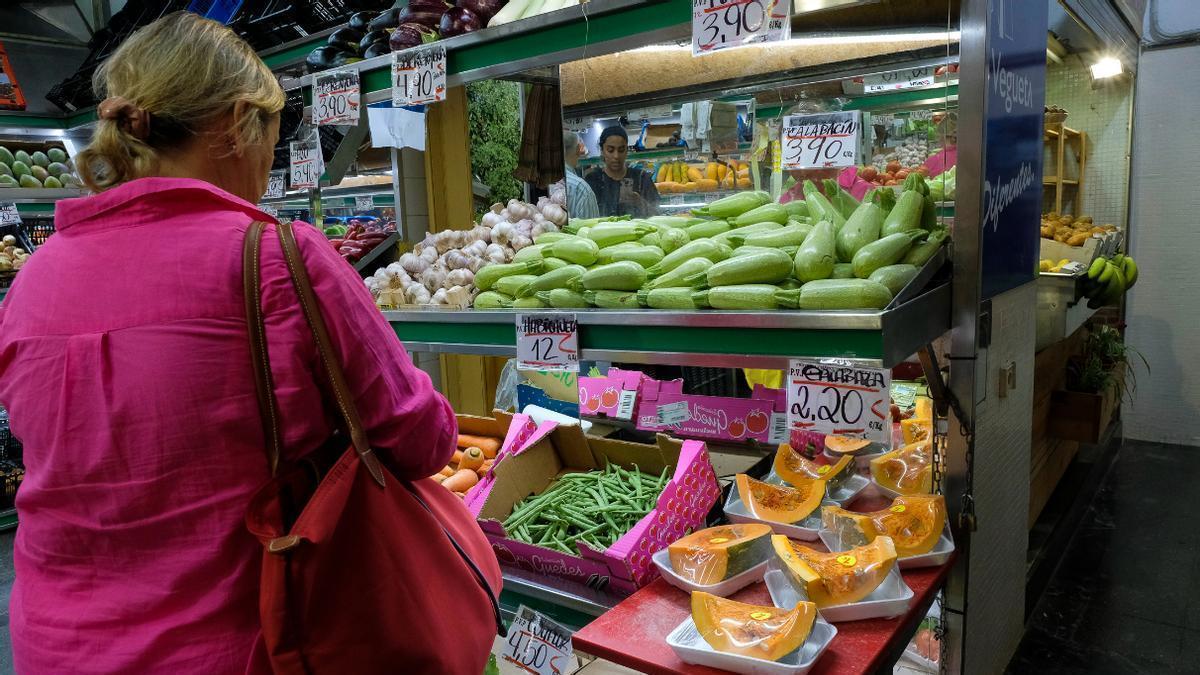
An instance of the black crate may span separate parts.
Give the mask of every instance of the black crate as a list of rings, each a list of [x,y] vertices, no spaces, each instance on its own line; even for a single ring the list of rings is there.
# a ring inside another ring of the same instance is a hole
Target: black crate
[[[52,218],[38,218],[25,221],[24,226],[29,241],[34,247],[38,247],[44,244],[47,239],[56,231],[54,225]]]

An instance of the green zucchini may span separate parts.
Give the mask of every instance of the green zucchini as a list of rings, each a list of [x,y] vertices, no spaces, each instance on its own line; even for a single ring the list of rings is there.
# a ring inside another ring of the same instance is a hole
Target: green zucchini
[[[556,288],[548,291],[541,291],[536,294],[537,299],[538,299],[550,307],[557,308],[585,308],[589,306],[583,295],[567,288]]]
[[[631,243],[635,243],[647,246],[652,246],[661,248],[661,231],[655,231],[646,235],[635,242],[628,242]]]
[[[734,249],[730,259],[771,250],[781,250],[769,247],[748,245],[749,246],[741,246]]]
[[[570,265],[571,264],[559,258],[551,257],[545,257],[543,260],[545,272],[556,270]]]
[[[519,292],[524,286],[537,279],[539,275],[527,274],[519,274],[504,277],[500,279],[493,285],[492,290],[511,297],[516,298],[520,297]]]
[[[700,221],[700,219],[682,216],[653,216],[645,219],[646,222],[658,227],[660,232],[664,230],[673,228],[680,229],[685,228]]]
[[[866,244],[879,239],[881,227],[887,214],[880,205],[880,191],[874,190],[863,201],[847,220],[845,224],[838,232],[836,238],[836,248],[839,259],[844,262],[848,262],[852,260],[855,253]],[[889,192],[889,188],[882,188]]]
[[[481,291],[490,290],[501,278],[518,274],[540,274],[545,268],[544,260],[529,260],[531,261],[503,264],[493,264],[482,267],[474,276],[474,284]]]
[[[803,224],[790,225],[775,229],[743,235],[735,235],[732,239],[736,246],[758,246],[776,248],[787,246],[800,246],[812,230],[812,226]]]
[[[884,285],[865,279],[823,279],[805,283],[798,292],[794,291],[783,292],[778,299],[783,306],[814,310],[857,309],[881,309],[889,304],[893,295]],[[799,293],[795,297],[786,293]]]
[[[663,250],[657,246],[650,246],[633,243],[628,243],[602,249],[598,258],[597,263],[604,264],[625,260],[635,262],[644,268],[652,266],[662,260],[664,256]]]
[[[843,189],[837,181],[833,179],[826,179],[823,181],[824,191],[831,204],[848,220],[860,205],[859,201]]]
[[[547,245],[546,253],[553,257],[559,258],[571,263],[586,266],[594,264],[599,253],[600,247],[595,241],[584,237],[577,237],[573,239],[565,239],[554,242]]]
[[[793,277],[790,277],[776,285],[782,290],[796,290],[802,287],[803,283]]]
[[[886,236],[861,248],[854,256],[852,261],[855,276],[861,279],[867,279],[877,269],[894,264],[902,260],[915,241],[926,236],[927,232],[923,230],[915,230]]]
[[[776,286],[768,284],[743,284],[741,285],[721,286],[698,292],[697,300],[698,304],[704,304],[715,309],[736,310],[766,310],[775,309],[779,306],[775,295],[781,292]],[[787,291],[793,293],[799,291]]]
[[[688,233],[685,229],[672,227],[659,232],[659,245],[663,249],[664,253],[668,254],[680,248],[690,242],[690,237]]]
[[[692,215],[697,216],[716,218],[727,218],[736,217],[746,212],[770,202],[770,195],[764,191],[747,191],[719,199],[703,207],[691,210]]]
[[[732,229],[728,231],[712,237],[712,241],[733,247],[734,246],[733,239],[737,236],[744,236],[757,233],[781,229],[785,226],[772,221],[766,221]]]
[[[623,260],[591,268],[573,282],[570,287],[574,290],[589,290],[636,291],[645,283],[647,275],[645,268],[633,261]]]
[[[638,292],[637,297],[640,305],[656,309],[673,310],[688,310],[705,308],[707,305],[697,305],[695,301],[695,292],[693,288],[679,287],[672,287],[668,288],[644,289]]]
[[[595,291],[586,291],[582,294],[589,305],[606,309],[640,309],[642,305],[638,304],[637,293],[611,290],[599,290]]]
[[[733,222],[734,226],[739,227],[767,221],[785,224],[790,214],[784,206],[776,203],[768,203],[737,216]]]
[[[819,190],[813,181],[805,179],[802,188],[809,209],[810,217],[827,220],[833,224],[836,232],[845,222],[845,218]]]
[[[832,274],[829,278],[838,279],[849,279],[854,278],[853,264],[849,263],[837,263],[834,267]]]
[[[881,236],[886,236],[918,229],[921,223],[921,218],[925,200],[925,196],[915,190],[906,190],[899,197],[896,204],[888,214],[881,227],[880,232]]]
[[[818,279],[824,279],[829,277],[836,262],[835,247],[835,225],[827,220],[822,220],[816,224],[799,248],[794,258],[795,276],[800,280],[806,282]]]
[[[647,290],[652,290],[658,288],[681,287],[691,288],[693,285],[684,280],[697,273],[702,274],[715,264],[707,258],[697,257],[685,261],[674,269],[647,282],[643,288]]]
[[[652,226],[629,223],[603,223],[592,227],[586,232],[586,237],[596,243],[599,247],[603,248],[625,242],[635,241],[658,229]]]
[[[730,223],[726,220],[710,220],[688,227],[686,231],[690,240],[695,240],[709,238],[728,232],[731,228]]]
[[[486,291],[478,294],[475,298],[473,304],[473,308],[482,310],[510,308],[512,306],[513,298],[494,291]]]
[[[811,216],[807,202],[802,199],[794,199],[782,205],[788,212],[790,217],[795,218],[807,218]]]
[[[536,277],[531,281],[518,289],[516,297],[522,298],[531,296],[541,291],[547,291],[557,288],[565,288],[574,280],[581,276],[587,271],[580,265],[569,265],[568,266],[546,272]]]
[[[518,298],[514,299],[511,305],[511,308],[516,309],[539,309],[548,307],[548,304],[542,301],[534,295],[530,297]]]
[[[701,278],[705,279],[710,287],[750,284],[774,284],[787,278],[793,272],[793,261],[787,254],[776,249],[768,249],[761,252],[756,252],[745,256],[733,257],[715,264],[706,271]]]
[[[876,270],[869,276],[869,280],[882,284],[895,296],[919,274],[920,268],[914,265],[901,263],[882,267]]]
[[[701,240],[692,241],[667,255],[658,263],[647,269],[651,278],[669,272],[687,260],[698,257],[704,257],[714,262],[718,262],[732,256],[732,248],[710,240],[701,239]]]
[[[948,231],[944,228],[932,231],[925,241],[913,245],[906,254],[902,260],[904,263],[922,266],[932,258],[939,248],[944,244],[948,237]]]
[[[547,245],[543,244],[534,244],[523,248],[517,251],[513,257],[511,262],[525,262],[531,260],[538,260],[544,257],[543,252]]]
[[[547,244],[562,240],[576,237],[576,235],[565,232],[555,231],[541,233],[534,238],[534,245]]]

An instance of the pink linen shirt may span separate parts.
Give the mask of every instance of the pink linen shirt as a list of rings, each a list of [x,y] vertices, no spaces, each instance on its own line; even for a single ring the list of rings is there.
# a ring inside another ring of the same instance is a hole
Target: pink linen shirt
[[[93,196],[58,202],[55,234],[29,259],[0,308],[0,402],[10,411],[12,431],[23,443],[27,474],[16,501],[20,522],[14,549],[16,580],[9,606],[14,662],[19,673],[236,673],[252,670],[251,652],[260,643],[257,601],[261,547],[243,525],[248,498],[269,477],[252,375],[243,297],[241,252],[245,230],[252,220],[274,221],[254,206],[203,181],[147,177]],[[445,465],[454,449],[457,430],[453,412],[422,371],[415,368],[356,273],[312,226],[297,222],[294,232],[372,444],[400,479],[426,477]],[[262,281],[269,350],[288,456],[300,455],[318,446],[334,429],[335,419],[322,399],[315,347],[290,281],[274,227],[269,227],[262,248]],[[421,583],[436,588],[438,570],[419,570]]]

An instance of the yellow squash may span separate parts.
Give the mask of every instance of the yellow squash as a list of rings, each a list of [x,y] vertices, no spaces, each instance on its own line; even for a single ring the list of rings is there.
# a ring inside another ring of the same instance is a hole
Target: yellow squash
[[[691,613],[699,633],[715,651],[775,661],[799,649],[811,632],[818,612],[815,603],[800,601],[791,609],[753,605],[730,600],[702,592],[693,592],[691,596]]]
[[[931,445],[928,441],[907,445],[870,460],[870,469],[873,479],[879,484],[893,491],[904,495],[932,493],[933,466]]]
[[[799,522],[815,511],[820,505],[826,491],[826,482],[816,479],[800,479],[791,487],[762,482],[749,477],[745,474],[737,474],[736,483],[739,495],[748,510],[754,517],[768,521],[789,524]]]
[[[788,575],[806,591],[807,597],[820,608],[858,602],[872,593],[885,579],[896,563],[897,553],[891,538],[884,536],[877,537],[872,543],[842,552],[823,552],[794,544],[784,535],[772,535],[772,541],[776,554]]]
[[[940,495],[911,495],[897,497],[889,507],[883,510],[869,513],[854,513],[835,506],[823,506],[822,511],[822,522],[825,529],[833,531],[840,539],[843,545],[856,546],[870,543],[880,536],[891,537],[899,558],[921,555],[931,552],[938,541],[946,523],[946,510],[944,498]]]

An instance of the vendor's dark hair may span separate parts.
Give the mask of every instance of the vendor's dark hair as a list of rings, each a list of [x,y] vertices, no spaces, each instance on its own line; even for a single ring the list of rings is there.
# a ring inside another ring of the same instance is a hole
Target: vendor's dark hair
[[[599,144],[602,148],[607,139],[612,136],[619,136],[628,142],[628,135],[625,129],[620,126],[615,125],[606,128],[602,131],[599,140]]]

